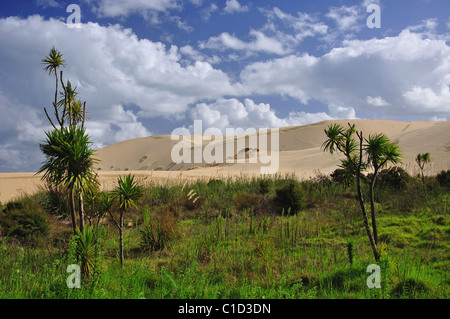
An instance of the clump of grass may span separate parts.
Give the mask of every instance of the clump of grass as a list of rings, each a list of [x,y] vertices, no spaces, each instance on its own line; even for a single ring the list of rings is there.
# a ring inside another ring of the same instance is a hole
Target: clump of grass
[[[140,246],[143,251],[148,252],[152,252],[161,250],[168,246],[171,242],[178,234],[178,226],[179,220],[174,213],[168,211],[160,214],[154,215],[149,217],[146,222],[142,225],[139,231],[140,237]]]
[[[276,195],[274,201],[275,204],[279,209],[280,214],[283,210],[286,214],[288,211],[293,215],[298,213],[298,212],[306,207],[304,196],[300,187],[299,183],[295,181],[288,181],[286,184],[281,186],[276,189]]]

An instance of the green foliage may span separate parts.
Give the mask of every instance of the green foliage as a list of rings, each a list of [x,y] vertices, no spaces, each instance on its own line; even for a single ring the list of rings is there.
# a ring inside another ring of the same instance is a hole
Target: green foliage
[[[30,204],[25,204],[18,202],[13,203],[9,203],[4,211],[0,213],[0,226],[3,236],[8,236],[15,237],[22,241],[30,243],[36,241],[39,237],[48,235],[50,230],[50,225],[44,212],[40,208],[33,205],[30,208]]]
[[[340,184],[348,186],[353,184],[355,180],[355,176],[352,174],[348,172],[349,171],[341,168],[337,168],[331,175],[332,179],[332,181],[337,183]]]
[[[65,62],[62,58],[62,54],[53,47],[50,51],[48,56],[41,60],[41,63],[45,65],[44,71],[49,73],[49,75],[54,74],[57,76],[57,69],[61,66],[65,66]]]
[[[234,199],[235,204],[238,211],[241,211],[247,209],[253,209],[260,206],[259,204],[262,200],[262,196],[258,194],[250,194],[244,193],[236,196]]]
[[[68,192],[66,188],[62,186],[54,186],[50,184],[47,184],[44,189],[44,195],[42,198],[41,203],[43,207],[48,214],[54,215],[58,217],[68,217],[70,213],[70,207],[68,195]]]
[[[436,178],[438,182],[442,187],[450,189],[450,170],[444,171],[443,169],[436,177]]]
[[[419,166],[420,170],[421,170],[422,180],[424,183],[424,172],[423,174],[425,164],[431,162],[430,153],[423,153],[425,154],[419,153],[416,158],[416,161]]]
[[[303,193],[301,189],[300,184],[296,181],[287,181],[286,184],[279,187],[275,190],[276,194],[274,201],[275,205],[279,207],[280,214],[283,209],[285,213],[289,211],[293,215],[304,209],[306,206]]]
[[[412,181],[412,177],[403,169],[400,167],[394,167],[382,170],[379,174],[377,180],[378,180],[378,184],[380,188],[388,188],[394,190],[402,190],[406,188],[408,184]]]
[[[394,298],[398,298],[409,299],[417,297],[425,294],[429,290],[426,284],[419,280],[411,278],[407,278],[402,280],[396,284],[393,288],[391,292]]]
[[[386,135],[382,134],[375,134],[373,135],[369,135],[369,139],[365,139],[366,143],[363,147],[363,149],[367,155],[367,159],[369,167],[371,167],[376,171],[384,167],[389,163],[396,164],[400,163],[403,156],[400,152],[398,145],[394,144],[390,140]]]
[[[83,277],[88,278],[92,277],[95,267],[95,262],[97,251],[98,240],[97,239],[97,235],[92,227],[84,227],[83,231],[77,230],[76,249],[76,254],[77,258],[81,263],[81,272]]]
[[[148,220],[144,223],[139,231],[140,237],[140,246],[143,251],[150,252],[161,250],[165,248],[178,234],[178,225],[179,221],[172,212],[166,212],[157,216],[152,216],[148,217]]]
[[[266,194],[270,193],[271,187],[271,180],[267,179],[260,179],[258,185],[258,189],[260,194]]]
[[[166,187],[170,195],[167,203],[152,201],[151,188],[145,188],[145,205],[142,210],[142,223],[124,228],[124,246],[129,253],[124,267],[117,264],[116,232],[111,223],[98,227],[98,237],[86,235],[82,245],[78,245],[83,234],[79,234],[63,245],[55,245],[48,241],[48,246],[36,246],[17,242],[14,238],[0,237],[0,298],[140,299],[189,298],[274,298],[291,299],[314,298],[338,299],[405,298],[449,298],[448,274],[450,267],[448,256],[449,243],[448,216],[450,205],[450,196],[435,182],[425,186],[417,181],[411,182],[403,192],[382,191],[383,203],[378,203],[380,232],[380,247],[382,274],[381,289],[369,289],[365,283],[368,277],[367,266],[373,262],[365,233],[361,226],[359,204],[355,198],[355,192],[332,183],[307,180],[300,184],[301,193],[309,200],[318,196],[326,198],[320,204],[291,216],[275,216],[271,207],[259,214],[252,214],[247,207],[240,213],[237,205],[245,206],[246,199],[259,198],[270,202],[276,195],[259,193],[258,180],[242,180],[225,182],[214,191],[208,190],[207,181],[197,181],[185,189],[178,185]],[[81,246],[89,257],[92,273],[83,276],[81,289],[67,289],[67,264],[81,263]],[[185,209],[181,200],[192,188],[205,199],[205,203],[191,211]],[[21,199],[3,206],[12,212],[39,208],[40,202]],[[215,198],[228,208],[225,216],[203,214],[211,198]],[[407,213],[398,208],[399,195],[415,203]],[[289,184],[293,179],[275,178],[269,182],[277,189]],[[64,224],[55,220],[52,224],[50,235]],[[353,209],[358,218],[348,218]],[[119,208],[111,207],[113,214]],[[421,191],[424,196],[415,196]],[[141,208],[141,200],[136,205]]]
[[[119,204],[119,209],[126,210],[132,207],[138,208],[136,204],[137,200],[142,197],[142,188],[139,184],[134,175],[127,175],[124,177],[120,176],[118,179],[118,185],[113,192],[114,195]]]
[[[54,185],[58,186],[63,185],[70,188],[82,189],[84,185],[91,183],[96,183],[96,175],[93,169],[93,165],[98,161],[93,158],[94,151],[91,147],[92,143],[89,137],[83,128],[72,126],[68,128],[56,129],[46,133],[47,138],[45,144],[40,144],[40,148],[46,158],[43,166],[39,169],[38,173],[44,172],[43,179],[47,180]]]

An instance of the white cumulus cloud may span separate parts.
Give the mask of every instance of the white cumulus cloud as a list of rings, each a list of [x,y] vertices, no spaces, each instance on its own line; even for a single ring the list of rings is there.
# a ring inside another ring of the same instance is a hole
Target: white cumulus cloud
[[[244,6],[240,4],[238,0],[227,0],[225,5],[224,12],[229,14],[234,13],[246,12],[250,9],[247,8],[249,7],[244,5]]]

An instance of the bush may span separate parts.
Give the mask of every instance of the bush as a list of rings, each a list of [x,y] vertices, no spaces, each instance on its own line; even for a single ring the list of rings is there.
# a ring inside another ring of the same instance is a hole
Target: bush
[[[268,194],[270,191],[270,181],[267,179],[260,179],[258,185],[258,190],[260,194]]]
[[[161,250],[163,249],[176,237],[177,233],[178,220],[173,213],[169,212],[165,212],[159,216],[149,217],[149,220],[144,224],[140,230],[140,245],[142,250],[151,252]]]
[[[405,170],[399,167],[391,167],[393,168],[385,169],[379,172],[377,179],[377,183],[379,187],[384,188],[397,189],[401,190],[406,188],[406,187],[410,182],[412,178]]]
[[[450,170],[444,171],[444,170],[436,176],[438,182],[441,186],[446,188],[450,188]]]
[[[234,199],[235,204],[238,211],[243,211],[241,210],[255,208],[261,200],[260,195],[243,193],[236,196]]]
[[[48,185],[44,188],[45,194],[41,201],[42,206],[48,214],[54,215],[58,217],[70,217],[70,206],[69,201],[68,194],[67,190],[63,187],[56,187]]]
[[[91,277],[93,274],[96,266],[97,248],[98,242],[97,235],[92,227],[85,227],[83,231],[77,230],[77,234],[76,255],[78,260],[81,261],[81,272],[84,278]]]
[[[336,169],[331,175],[332,181],[339,184],[348,186],[352,184],[355,180],[355,176],[352,174],[343,169]]]
[[[290,181],[285,184],[281,186],[276,189],[276,195],[274,199],[274,203],[280,210],[281,213],[284,208],[285,215],[290,209],[290,214],[293,215],[297,213],[301,210],[305,208],[306,206],[303,194],[297,181]]]
[[[45,215],[45,213],[39,210],[25,210],[13,210],[11,211],[7,210],[0,214],[0,228],[1,226],[3,236],[10,236],[27,241],[31,241],[40,236],[44,236],[48,235],[50,230],[49,223]]]
[[[257,215],[262,215],[273,214],[273,203],[271,197],[266,195],[260,194],[250,194],[244,193],[236,196],[234,199],[236,210],[238,212],[246,210],[249,211],[253,211],[252,214]]]

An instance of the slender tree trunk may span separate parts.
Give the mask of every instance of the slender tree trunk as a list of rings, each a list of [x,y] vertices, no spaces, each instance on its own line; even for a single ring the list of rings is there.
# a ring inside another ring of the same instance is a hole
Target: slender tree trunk
[[[367,213],[364,204],[364,202],[361,189],[360,181],[360,177],[362,162],[362,147],[363,141],[362,136],[362,132],[358,133],[357,134],[360,140],[360,146],[359,159],[358,170],[356,174],[357,189],[359,202],[361,207],[364,223],[366,230],[367,234],[369,238],[372,250],[373,250],[374,256],[377,262],[378,262],[380,257],[379,254],[374,238],[370,229]]]
[[[82,191],[80,191],[79,196],[79,210],[80,228],[81,233],[84,229],[84,211],[83,200],[83,196]]]
[[[123,213],[121,210],[119,223],[120,225],[119,229],[120,235],[120,259],[121,264],[122,268],[124,264],[124,259],[123,242]]]
[[[376,245],[378,245],[378,237],[376,221],[376,213],[374,199],[374,189],[378,170],[376,169],[375,168],[374,175],[374,176],[370,184],[370,197],[371,211],[372,227],[374,240]]]
[[[73,188],[69,188],[70,209],[71,211],[72,224],[74,233],[76,233],[77,226],[76,219],[75,205],[75,201],[74,197]]]

